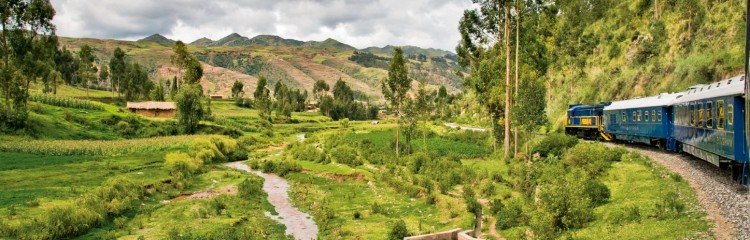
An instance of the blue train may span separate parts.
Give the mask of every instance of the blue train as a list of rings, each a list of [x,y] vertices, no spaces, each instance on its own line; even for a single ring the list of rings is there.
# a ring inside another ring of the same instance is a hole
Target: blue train
[[[674,93],[665,93],[655,96],[590,105],[570,105],[565,128],[567,134],[588,138],[594,138],[612,141],[636,142],[655,146],[673,152],[684,152],[709,162],[719,167],[730,170],[734,180],[747,184],[750,173],[747,148],[745,122],[745,76],[741,75],[729,79],[705,85],[695,85],[684,92]]]

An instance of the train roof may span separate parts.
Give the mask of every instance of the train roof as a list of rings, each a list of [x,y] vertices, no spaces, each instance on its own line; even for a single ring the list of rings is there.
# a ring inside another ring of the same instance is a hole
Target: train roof
[[[651,107],[666,106],[672,105],[671,104],[674,100],[680,97],[684,93],[662,93],[660,95],[642,98],[638,98],[620,101],[611,102],[612,104],[604,108],[605,111],[616,110]]]
[[[745,86],[745,75],[739,75],[731,78],[705,85],[698,85],[691,87],[679,98],[674,100],[672,104],[675,104],[704,99],[711,98],[728,96],[743,95]]]

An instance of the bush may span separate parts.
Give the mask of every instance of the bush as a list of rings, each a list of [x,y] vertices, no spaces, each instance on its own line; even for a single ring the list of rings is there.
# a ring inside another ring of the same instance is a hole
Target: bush
[[[331,154],[332,159],[336,162],[341,164],[345,164],[352,167],[355,167],[363,164],[363,162],[359,156],[356,150],[350,146],[346,145],[343,145],[333,149],[330,154]]]
[[[550,155],[561,156],[565,151],[565,150],[574,146],[578,143],[578,139],[576,137],[563,134],[559,133],[553,133],[545,138],[538,144],[533,148],[533,152],[540,154],[541,157],[546,157]]]
[[[353,219],[357,220],[360,219],[361,219],[361,213],[358,211],[356,211],[353,215]]]
[[[223,137],[212,137],[208,139],[197,139],[192,142],[188,150],[189,155],[201,160],[206,163],[222,162],[235,160],[246,159],[246,151],[238,147],[237,141],[235,140]]]
[[[349,122],[350,122],[349,118],[344,118],[339,120],[339,123],[342,128],[349,128]]]
[[[251,178],[247,178],[238,185],[238,192],[239,196],[248,198],[254,196],[258,195],[262,195],[264,192],[262,188],[265,181],[261,178],[255,177],[249,177]]]
[[[174,152],[172,153],[168,153],[165,157],[165,161],[164,165],[165,167],[175,179],[177,181],[179,181],[191,178],[203,165],[203,162],[198,158],[194,158],[184,153]]]
[[[268,173],[274,173],[278,175],[283,177],[290,173],[299,172],[303,169],[300,165],[294,162],[290,161],[280,160],[282,161],[274,160],[270,160],[264,161],[256,160],[250,162],[249,165],[254,169],[259,169],[263,172]]]
[[[401,240],[411,235],[408,231],[408,230],[404,221],[399,219],[395,223],[390,231],[388,239],[391,240]]]
[[[492,203],[491,210],[497,220],[497,227],[501,229],[506,229],[518,226],[524,224],[526,218],[523,214],[523,209],[524,203],[522,198],[516,197],[517,198],[512,198],[502,201],[498,200],[494,200]]]
[[[563,159],[568,166],[580,168],[584,170],[589,174],[594,177],[601,175],[609,167],[611,162],[620,160],[623,152],[614,151],[603,145],[598,143],[581,143],[570,149],[568,151]]]
[[[371,210],[372,214],[385,214],[385,210],[384,207],[376,202],[371,204]]]
[[[609,188],[604,184],[596,180],[591,179],[586,182],[585,187],[585,193],[590,197],[591,201],[595,206],[599,206],[605,203],[609,200],[611,194]]]

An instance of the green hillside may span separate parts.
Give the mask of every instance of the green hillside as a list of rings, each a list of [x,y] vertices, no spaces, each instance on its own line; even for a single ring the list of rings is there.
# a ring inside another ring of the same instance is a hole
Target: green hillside
[[[742,73],[745,24],[743,1],[652,1],[648,0],[626,1],[598,0],[582,2],[596,2],[591,8],[582,3],[559,4],[560,15],[554,23],[552,34],[547,40],[550,46],[552,60],[548,75],[548,112],[555,125],[561,126],[567,104],[586,103],[619,100],[668,92],[684,91],[689,86],[717,81]]]
[[[228,96],[233,82],[240,79],[245,85],[245,94],[251,93],[256,85],[258,76],[266,76],[271,84],[280,81],[293,88],[311,91],[314,82],[318,80],[326,81],[330,86],[339,79],[346,81],[355,91],[373,101],[383,101],[379,81],[387,76],[387,65],[394,47],[381,49],[378,53],[382,64],[374,65],[368,63],[369,59],[351,59],[359,51],[351,46],[330,38],[323,41],[310,41],[306,42],[269,35],[261,35],[250,38],[234,33],[215,41],[205,38],[198,39],[189,45],[189,50],[201,61],[208,66],[204,67],[205,75],[201,82],[207,94],[218,94]],[[170,62],[174,41],[157,34],[134,42],[115,40],[61,38],[60,42],[64,46],[75,51],[83,45],[90,45],[100,62],[108,62],[115,48],[119,47],[126,51],[128,57],[146,67],[153,79],[170,78],[175,75],[176,70]],[[418,59],[416,55],[410,55],[410,77],[416,80],[424,79],[434,90],[443,84],[450,92],[458,92],[462,85],[462,79],[455,73],[466,70],[457,65],[451,56],[446,57],[442,50],[424,49],[408,46],[406,52],[423,52],[431,57]],[[440,52],[440,54],[429,54],[429,52]]]

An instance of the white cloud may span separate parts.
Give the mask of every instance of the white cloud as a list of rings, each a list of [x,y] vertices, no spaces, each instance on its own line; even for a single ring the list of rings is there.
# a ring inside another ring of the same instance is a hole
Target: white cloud
[[[199,0],[167,0],[163,1],[141,0],[52,0],[58,15],[53,19],[61,36],[123,39],[132,40],[159,33],[173,39],[191,42],[204,36],[215,40],[235,32],[248,37],[260,34],[271,34],[305,41],[312,40],[323,40],[330,37],[359,48],[389,45],[411,45],[452,50],[460,38],[456,27],[464,9],[473,6],[469,0],[351,0],[312,0],[302,1],[280,0],[275,1],[259,0],[246,1],[218,0],[211,1]]]

